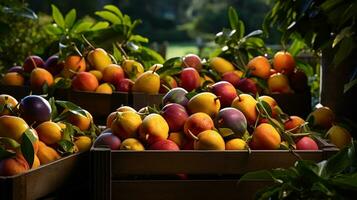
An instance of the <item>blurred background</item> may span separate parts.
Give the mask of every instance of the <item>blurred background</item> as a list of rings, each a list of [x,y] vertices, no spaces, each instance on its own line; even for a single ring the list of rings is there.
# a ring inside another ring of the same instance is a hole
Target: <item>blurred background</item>
[[[225,27],[229,27],[227,12],[230,5],[237,9],[239,16],[245,23],[246,32],[250,32],[257,29],[261,29],[262,23],[266,14],[271,8],[272,4],[270,0],[252,0],[248,1],[236,0],[152,0],[148,1],[142,0],[93,0],[89,1],[83,0],[70,1],[56,0],[28,0],[29,8],[41,16],[43,21],[47,19],[43,16],[51,14],[51,4],[55,4],[62,13],[66,13],[73,8],[77,9],[77,14],[79,18],[83,17],[99,19],[93,13],[103,8],[104,5],[111,4],[118,6],[122,12],[128,15],[133,19],[141,19],[143,23],[136,27],[135,32],[150,39],[148,45],[159,52],[167,58],[184,55],[188,53],[198,53],[198,48],[212,48],[214,36]],[[275,44],[279,43],[279,38],[278,31],[270,35],[266,42],[268,44]],[[210,51],[207,49],[203,54]]]

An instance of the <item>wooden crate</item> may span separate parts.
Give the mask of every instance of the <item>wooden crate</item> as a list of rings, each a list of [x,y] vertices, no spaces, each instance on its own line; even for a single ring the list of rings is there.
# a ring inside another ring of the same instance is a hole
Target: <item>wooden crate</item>
[[[132,93],[131,102],[132,102],[131,105],[134,109],[138,110],[144,107],[149,106],[154,106],[154,105],[158,106],[162,104],[162,99],[164,95],[164,94],[151,95],[143,93]]]
[[[99,124],[105,124],[106,119],[109,114],[122,105],[129,105],[129,97],[128,93],[116,92],[112,94],[100,94],[92,92],[74,91],[69,92],[68,100],[85,109],[91,113],[93,117],[95,122]]]
[[[58,198],[67,197],[63,199],[70,199],[73,197],[82,197],[78,199],[83,199],[83,197],[90,197],[89,193],[90,189],[90,169],[89,152],[73,154],[48,164],[41,166],[37,169],[31,170],[25,173],[13,176],[7,177],[0,176],[0,200],[31,200],[45,197]]]
[[[15,99],[20,100],[26,96],[33,94],[41,95],[43,93],[40,91],[32,91],[30,87],[28,86],[16,86],[4,85],[0,85],[0,94],[7,94],[13,96]],[[68,98],[68,90],[64,89],[56,89],[54,92],[53,97],[54,95],[55,99],[62,100],[67,100]]]
[[[271,151],[265,150],[252,150],[251,153],[243,150],[239,151],[195,151],[191,150],[179,151],[155,151],[149,150],[140,152],[128,151],[111,150],[107,148],[92,148],[92,182],[93,198],[96,199],[167,199],[177,200],[186,199],[203,199],[207,200],[214,199],[252,199],[256,191],[262,187],[272,183],[263,181],[248,182],[244,182],[238,185],[239,176],[247,172],[264,169],[271,169],[281,167],[290,167],[298,160],[297,153],[301,158],[316,161],[320,161],[326,159],[338,151],[334,146],[323,141],[319,143],[321,150],[315,151],[301,151],[275,150]],[[188,174],[189,179],[185,180],[179,180],[171,175],[182,174]]]

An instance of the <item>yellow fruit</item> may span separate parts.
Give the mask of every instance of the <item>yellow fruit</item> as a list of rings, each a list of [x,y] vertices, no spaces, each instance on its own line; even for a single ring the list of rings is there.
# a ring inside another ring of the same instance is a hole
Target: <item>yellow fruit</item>
[[[111,124],[111,128],[114,135],[118,136],[121,140],[123,140],[127,138],[136,137],[140,126],[142,124],[142,120],[140,115],[139,115],[135,112],[129,111],[125,111],[127,112],[118,112],[117,115]]]
[[[224,74],[225,72],[234,71],[235,69],[233,65],[228,61],[223,58],[219,57],[215,57],[211,59],[210,63],[212,68],[216,71],[221,74]]]
[[[0,137],[8,137],[13,139],[17,141],[20,141],[22,135],[29,127],[27,123],[21,118],[13,116],[12,116],[5,115],[0,117]]]
[[[168,139],[176,143],[179,147],[181,149],[187,141],[187,140],[183,132],[172,132],[171,134],[170,132]]]
[[[262,56],[258,56],[249,61],[248,65],[247,65],[252,75],[259,77],[263,79],[265,79],[269,78],[270,74],[270,71],[271,67],[269,62],[268,59]]]
[[[5,94],[1,94],[0,97],[0,106],[3,106],[3,108],[4,109],[0,110],[0,116],[5,115],[9,115],[11,113],[9,109],[8,108],[9,106],[11,110],[12,109],[16,107],[18,103],[18,101],[13,97],[9,95]]]
[[[100,82],[102,80],[103,76],[102,72],[98,70],[91,70],[88,72],[92,74],[97,78],[98,82]]]
[[[60,126],[57,123],[49,121],[47,121],[38,125],[35,129],[41,141],[42,141],[47,145],[52,145],[58,143],[62,138],[62,130]]]
[[[113,92],[112,86],[108,83],[103,83],[99,85],[95,91],[96,93],[107,94],[112,94]]]
[[[89,52],[87,58],[90,64],[93,68],[97,70],[102,71],[110,64],[112,64],[112,62],[109,56],[105,50],[101,48],[97,48]]]
[[[225,147],[226,150],[242,150],[247,149],[247,145],[245,141],[241,139],[237,138],[233,139],[232,139],[226,142]]]
[[[76,146],[80,152],[85,152],[90,150],[92,143],[92,139],[87,136],[80,136],[74,141],[76,142],[74,142]]]
[[[351,142],[352,138],[349,132],[344,128],[340,126],[336,125],[334,125],[328,130],[327,134],[330,141],[340,149],[347,145]]]
[[[168,138],[169,128],[168,124],[164,118],[160,115],[155,113],[152,113],[145,117],[140,128],[140,136],[143,140],[147,140],[148,142],[153,141],[159,139],[166,139]]]
[[[247,120],[248,124],[252,125],[256,122],[258,114],[256,107],[257,102],[251,95],[247,94],[240,94],[239,96],[234,99],[231,106],[239,110],[243,113]]]
[[[35,154],[33,164],[31,169],[35,169],[39,167],[40,165],[40,161],[38,157],[37,158],[37,154],[36,156]]]
[[[160,85],[160,77],[156,72],[150,71],[146,71],[137,78],[132,88],[133,92],[140,92],[150,94],[157,94],[159,93]]]
[[[262,123],[256,127],[252,135],[251,148],[253,149],[272,150],[278,149],[280,147],[281,139],[280,135],[276,129],[271,125],[267,123]]]
[[[203,92],[201,93],[200,93],[191,98],[188,103],[188,110],[192,113],[202,112],[207,114],[211,117],[214,118],[218,113],[221,105],[219,100],[215,94],[208,92]]]
[[[47,164],[56,160],[62,157],[53,149],[54,148],[49,147],[44,143],[40,141],[39,142],[39,151],[38,149],[37,155],[40,161],[41,165],[46,164]]]
[[[207,130],[198,134],[197,138],[195,138],[194,145],[194,149],[197,150],[224,150],[225,148],[225,143],[221,135],[217,132],[213,130]]]
[[[334,122],[335,116],[333,112],[330,108],[326,107],[321,107],[319,108],[318,108],[311,113],[311,117],[313,117],[313,126],[314,126],[327,129],[331,127],[333,122]]]
[[[134,138],[128,138],[126,139],[121,143],[120,148],[122,150],[128,150],[137,151],[141,151],[145,150],[145,149],[141,142],[138,140]]]
[[[122,67],[126,75],[126,77],[133,78],[135,78],[142,74],[144,72],[144,68],[141,63],[138,62],[133,60],[126,60],[122,63]]]

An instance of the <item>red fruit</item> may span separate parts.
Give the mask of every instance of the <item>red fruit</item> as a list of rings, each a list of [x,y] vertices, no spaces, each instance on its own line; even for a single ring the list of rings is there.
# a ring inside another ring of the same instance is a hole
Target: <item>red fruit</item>
[[[309,137],[306,136],[302,138],[296,143],[296,149],[299,150],[318,150],[318,146],[317,144],[314,140]]]
[[[250,93],[254,95],[258,92],[258,90],[256,84],[252,79],[248,78],[244,78],[242,79],[238,82],[238,83],[236,87],[238,89],[244,93]]]
[[[149,147],[150,150],[163,150],[176,151],[180,150],[176,143],[173,142],[173,141],[165,139],[166,140],[159,140],[151,144]]]
[[[45,64],[43,60],[38,56],[33,55],[28,57],[27,57],[24,62],[23,67],[25,72],[30,73],[34,68],[39,67],[43,68]]]
[[[168,123],[170,132],[176,132],[182,130],[185,123],[188,117],[188,115],[186,109],[182,105],[174,103],[170,103],[172,104],[167,104],[167,105],[163,107],[161,115],[163,116],[167,123]]]
[[[188,68],[184,68],[181,73],[180,77],[181,83],[181,87],[185,89],[189,92],[193,90],[198,88],[200,86],[201,82],[200,83],[200,78],[199,74],[196,69],[190,67]]]
[[[212,85],[212,91],[219,99],[222,107],[230,107],[233,101],[237,96],[237,93],[235,87],[230,83],[225,81],[221,81]]]
[[[73,78],[72,83],[72,85],[73,89],[81,91],[95,91],[99,84],[97,78],[92,74],[88,72],[80,72]]]
[[[194,68],[199,71],[202,69],[202,66],[200,57],[194,54],[188,54],[184,56],[182,62],[183,67],[190,67]]]
[[[134,82],[130,79],[125,78],[120,80],[119,80],[118,84],[116,86],[116,90],[122,92],[129,92],[131,91],[134,84]]]
[[[222,80],[225,81],[229,82],[230,83],[235,87],[237,87],[238,83],[241,78],[241,74],[237,71],[229,71],[231,72],[227,72],[222,75]]]

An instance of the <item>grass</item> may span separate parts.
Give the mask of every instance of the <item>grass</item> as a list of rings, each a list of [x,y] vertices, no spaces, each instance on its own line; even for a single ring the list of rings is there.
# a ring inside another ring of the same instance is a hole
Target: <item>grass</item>
[[[168,59],[174,57],[178,57],[183,56],[189,53],[193,53],[196,54],[198,53],[198,49],[195,44],[196,43],[170,43],[168,46],[166,55],[166,59]]]

